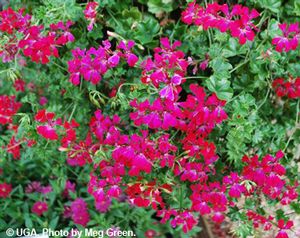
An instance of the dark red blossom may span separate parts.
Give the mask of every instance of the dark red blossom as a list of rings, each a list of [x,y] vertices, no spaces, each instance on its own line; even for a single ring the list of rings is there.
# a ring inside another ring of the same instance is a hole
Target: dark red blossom
[[[12,118],[17,112],[20,108],[22,104],[21,103],[16,101],[16,97],[14,96],[0,95],[0,124],[5,125],[3,124],[12,123]]]
[[[14,82],[14,87],[16,91],[24,92],[25,90],[25,85],[26,85],[25,81],[24,81],[21,79],[16,79]]]
[[[299,77],[295,78],[296,79],[291,78],[287,81],[282,78],[278,78],[273,81],[272,85],[278,97],[287,97],[292,99],[299,98],[300,98],[300,79]]]
[[[0,198],[5,198],[9,196],[12,190],[12,188],[11,184],[4,183],[0,183]]]

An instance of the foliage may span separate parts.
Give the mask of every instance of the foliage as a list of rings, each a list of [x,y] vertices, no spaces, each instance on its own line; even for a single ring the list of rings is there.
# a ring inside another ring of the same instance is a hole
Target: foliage
[[[172,0],[98,0],[91,2],[70,0],[62,1],[54,0],[11,0],[3,5],[4,10],[0,12],[0,133],[0,233],[9,227],[20,228],[82,230],[86,227],[98,230],[131,230],[139,237],[193,237],[202,229],[198,225],[199,215],[221,224],[227,216],[232,221],[234,234],[240,238],[256,234],[255,228],[277,231],[277,238],[299,235],[298,227],[293,226],[288,210],[295,214],[300,213],[298,192],[300,147],[300,99],[299,26],[300,6],[297,1],[262,0],[212,2]]]

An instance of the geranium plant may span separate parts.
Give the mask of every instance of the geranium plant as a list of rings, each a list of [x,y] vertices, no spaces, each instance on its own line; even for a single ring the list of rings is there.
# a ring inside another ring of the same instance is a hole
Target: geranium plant
[[[300,86],[299,42],[300,38],[300,5],[294,1],[268,0],[230,1],[130,0],[60,1],[19,1],[13,0],[3,6],[0,16],[0,58],[0,147],[0,230],[5,232],[8,228],[34,228],[40,232],[45,228],[70,231],[91,228],[96,230],[131,231],[138,237],[197,237],[204,228],[199,221],[205,219],[212,223],[215,231],[227,225],[226,231],[215,236],[230,235],[236,237],[270,237],[283,238],[300,236],[299,222]]]

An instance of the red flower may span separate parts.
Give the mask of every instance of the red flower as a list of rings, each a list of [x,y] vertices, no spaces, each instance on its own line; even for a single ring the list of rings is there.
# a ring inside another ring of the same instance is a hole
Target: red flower
[[[292,99],[296,98],[300,98],[300,79],[299,77],[295,79],[291,78],[290,77],[289,81],[286,81],[282,78],[278,78],[273,81],[272,85],[278,97],[285,97],[285,96]]]
[[[61,125],[61,119],[54,120],[55,114],[52,112],[48,112],[44,109],[39,111],[38,112],[35,117],[36,122],[45,123],[47,124],[35,127],[37,128],[38,135],[39,134],[45,138],[51,140],[58,140],[58,136],[54,127],[57,125]]]
[[[25,81],[24,81],[21,79],[16,79],[14,83],[14,87],[16,91],[24,92],[25,90],[25,83],[26,85]]]
[[[254,9],[250,11],[248,8],[240,5],[234,5],[230,13],[229,6],[225,4],[221,5],[217,3],[207,4],[207,8],[203,8],[194,2],[193,2],[188,5],[187,9],[182,13],[182,21],[188,25],[193,24],[198,25],[202,25],[205,30],[209,28],[218,28],[221,32],[225,32],[229,30],[232,36],[238,38],[240,44],[245,44],[247,40],[253,41],[255,36],[255,32],[253,32],[258,30],[252,22],[253,19],[257,18],[260,14]]]
[[[283,219],[279,219],[281,220],[278,220],[278,227],[280,230],[276,237],[277,238],[287,238],[289,237],[287,233],[286,234],[286,230],[291,229],[292,226],[293,228],[293,222],[289,220],[288,220],[285,225],[285,223]]]
[[[46,202],[43,202],[39,201],[35,203],[34,204],[31,210],[31,211],[39,216],[40,216],[44,213],[48,211],[48,206]]]
[[[2,183],[0,185],[0,198],[5,198],[9,196],[12,190],[12,186],[10,184]]]
[[[20,108],[22,104],[16,101],[15,99],[16,97],[14,96],[0,95],[0,124],[3,124],[12,123],[12,118],[17,112]]]

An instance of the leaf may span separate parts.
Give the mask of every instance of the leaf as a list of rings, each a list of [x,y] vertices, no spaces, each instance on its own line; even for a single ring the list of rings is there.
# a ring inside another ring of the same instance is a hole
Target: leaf
[[[257,1],[261,6],[263,8],[269,9],[271,11],[275,13],[279,13],[281,8],[281,0],[261,0]]]
[[[149,12],[156,14],[162,14],[164,12],[171,12],[173,9],[173,0],[169,1],[163,0],[149,0],[147,3],[149,10]]]
[[[32,228],[33,227],[33,223],[31,219],[29,214],[27,213],[24,214],[25,224],[26,228]]]
[[[49,224],[49,228],[52,228],[50,229],[55,230],[57,226],[59,220],[59,216],[56,216],[55,218],[51,220]]]
[[[220,80],[218,79],[213,75],[214,76],[211,76],[207,82],[207,86],[210,91],[216,93],[219,99],[228,101],[227,100],[231,99],[233,94],[233,90],[230,86],[230,81],[223,79]]]
[[[146,16],[144,21],[138,24],[135,34],[135,37],[133,37],[141,42],[139,43],[146,44],[152,42],[154,37],[157,35],[160,29],[159,23],[153,17],[147,16]]]
[[[209,63],[212,68],[214,72],[214,76],[220,79],[226,78],[230,78],[230,74],[229,70],[233,69],[232,68],[232,65],[230,63],[226,62],[226,59],[222,57],[218,57],[214,59]]]
[[[137,7],[133,7],[129,9],[125,9],[122,13],[122,15],[126,18],[132,18],[138,21],[140,21],[142,18],[142,14]]]

